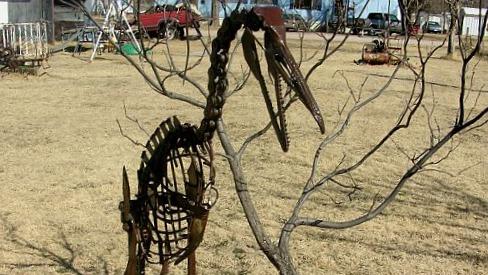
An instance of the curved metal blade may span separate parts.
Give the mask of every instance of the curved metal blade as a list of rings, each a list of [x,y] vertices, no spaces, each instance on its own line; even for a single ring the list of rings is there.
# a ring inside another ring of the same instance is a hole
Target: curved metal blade
[[[270,119],[276,135],[281,146],[283,151],[287,152],[289,148],[289,142],[288,135],[286,131],[286,125],[283,124],[284,120],[284,112],[280,112],[279,101],[280,100],[278,97],[278,115],[281,126],[279,122],[278,122],[265,80],[262,74],[260,66],[259,61],[255,39],[251,32],[247,29],[245,29],[241,39],[242,41],[244,55],[245,59],[249,66],[251,71],[255,77],[258,81],[263,95]],[[276,78],[275,83],[276,85]]]
[[[121,204],[122,217],[122,221],[124,224],[124,228],[128,233],[128,242],[129,258],[124,275],[136,275],[137,271],[137,264],[136,251],[137,243],[136,232],[134,229],[134,225],[130,224],[132,217],[130,211],[130,187],[128,178],[125,166],[123,168],[123,183],[123,200]]]
[[[283,77],[283,79],[297,94],[302,102],[311,113],[318,125],[322,134],[325,133],[325,125],[319,108],[297,64],[288,48],[281,39],[278,33],[272,27],[268,27],[265,31],[265,36],[264,36],[266,51],[265,55],[269,66]]]
[[[121,208],[123,221],[125,223],[129,222],[130,218],[130,189],[129,182],[125,166],[123,168],[123,193],[122,210]]]

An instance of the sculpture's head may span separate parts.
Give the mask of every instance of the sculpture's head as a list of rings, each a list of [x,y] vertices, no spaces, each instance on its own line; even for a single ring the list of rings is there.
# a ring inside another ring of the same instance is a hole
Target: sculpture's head
[[[286,125],[284,92],[294,91],[301,101],[312,114],[320,129],[321,133],[325,133],[325,125],[319,108],[297,64],[285,43],[285,33],[280,9],[275,7],[262,7],[255,8],[250,12],[253,17],[259,18],[259,25],[252,21],[250,27],[246,26],[242,39],[244,54],[246,61],[250,67],[251,71],[258,81],[265,100],[270,118],[274,129],[283,151],[287,151],[289,147],[289,140]],[[256,44],[256,38],[252,35],[252,31],[256,31],[258,28],[264,30],[264,45],[265,55],[268,66],[268,71],[273,81],[276,95],[276,111],[273,106],[259,63],[259,59]],[[283,83],[287,88],[283,90]]]

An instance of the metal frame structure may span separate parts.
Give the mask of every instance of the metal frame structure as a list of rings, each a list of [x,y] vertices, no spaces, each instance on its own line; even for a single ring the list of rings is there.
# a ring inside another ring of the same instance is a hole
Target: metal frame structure
[[[124,30],[116,30],[114,25],[110,19],[113,14],[118,21],[122,22],[127,29],[127,33],[131,41],[136,47],[138,51],[141,51],[141,48],[134,34],[126,16],[125,9],[120,4],[117,0],[112,0],[108,9],[106,13],[103,25],[103,32],[101,31],[98,32],[97,37],[94,43],[93,51],[91,55],[90,60],[91,62],[95,58],[97,51],[103,41],[102,40],[104,32],[108,36],[113,36],[117,41],[117,35]]]
[[[49,55],[49,51],[47,33],[48,23],[44,21],[39,22],[29,23],[14,23],[0,24],[0,45],[4,48],[8,48],[12,49],[17,60],[35,60],[46,59]]]

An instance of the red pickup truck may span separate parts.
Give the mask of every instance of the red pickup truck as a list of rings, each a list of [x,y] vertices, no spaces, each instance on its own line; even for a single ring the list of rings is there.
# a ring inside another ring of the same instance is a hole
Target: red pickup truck
[[[199,22],[201,18],[198,11],[194,8],[188,9],[184,5],[180,4],[175,6],[171,5],[156,6],[139,15],[141,28],[151,36],[155,36],[162,38],[172,39],[178,37],[183,37],[185,28],[199,28]]]

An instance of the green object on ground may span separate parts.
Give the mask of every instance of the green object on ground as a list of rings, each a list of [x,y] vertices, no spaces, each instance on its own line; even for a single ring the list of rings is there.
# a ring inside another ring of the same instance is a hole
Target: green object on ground
[[[136,47],[131,43],[125,43],[121,48],[122,53],[126,55],[138,55],[139,53]]]

